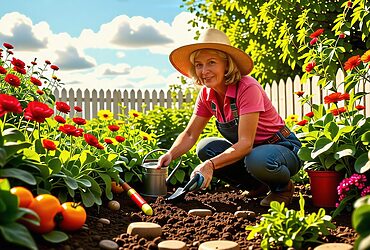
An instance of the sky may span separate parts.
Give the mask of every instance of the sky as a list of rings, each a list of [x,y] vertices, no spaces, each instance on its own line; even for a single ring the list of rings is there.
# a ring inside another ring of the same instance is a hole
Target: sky
[[[14,0],[10,1],[0,0],[0,41],[1,45],[6,41],[14,46],[14,57],[23,60],[28,66],[36,57],[38,65],[43,65],[46,59],[60,68],[55,74],[64,84],[65,88],[82,89],[125,89],[129,88],[152,89],[167,89],[169,84],[178,83],[180,74],[173,68],[168,59],[169,54],[174,48],[193,42],[195,31],[188,31],[191,27],[188,23],[194,16],[181,7],[183,0],[31,0]]]

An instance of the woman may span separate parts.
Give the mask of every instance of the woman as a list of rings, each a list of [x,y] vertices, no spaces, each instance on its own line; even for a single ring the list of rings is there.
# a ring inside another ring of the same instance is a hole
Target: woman
[[[170,55],[170,60],[173,66],[182,74],[195,80],[195,83],[203,86],[199,93],[192,116],[186,128],[177,138],[168,152],[159,158],[158,166],[168,166],[170,162],[190,150],[197,141],[204,128],[212,116],[217,117],[216,126],[224,138],[204,138],[197,144],[197,154],[203,162],[194,169],[192,176],[197,172],[201,172],[205,178],[202,188],[207,188],[211,181],[213,176],[217,177],[229,183],[249,190],[248,197],[259,197],[272,191],[259,203],[264,206],[269,206],[271,201],[290,203],[294,192],[294,186],[290,178],[297,173],[301,165],[297,152],[302,145],[294,134],[286,127],[284,121],[279,115],[259,83],[253,78],[247,75],[253,69],[253,63],[250,57],[242,51],[232,46],[226,34],[216,29],[208,29],[198,43],[191,44],[177,48]]]

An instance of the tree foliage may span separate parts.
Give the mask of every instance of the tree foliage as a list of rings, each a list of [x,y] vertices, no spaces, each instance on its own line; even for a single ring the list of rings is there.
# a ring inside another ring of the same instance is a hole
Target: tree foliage
[[[229,37],[233,45],[247,52],[254,59],[255,67],[251,74],[263,84],[269,83],[275,80],[284,79],[290,76],[303,74],[305,59],[301,56],[309,51],[310,34],[320,28],[324,29],[328,38],[336,39],[340,33],[346,34],[347,41],[340,40],[338,46],[345,48],[338,59],[342,60],[349,57],[349,53],[356,52],[361,53],[370,47],[370,41],[368,37],[370,24],[370,17],[369,13],[370,3],[365,0],[344,1],[332,0],[315,1],[305,0],[183,0],[185,8],[196,15],[195,19],[191,21],[193,27],[199,30],[206,28],[199,26],[201,22],[224,31]],[[338,63],[334,63],[332,70],[336,72],[341,65]]]

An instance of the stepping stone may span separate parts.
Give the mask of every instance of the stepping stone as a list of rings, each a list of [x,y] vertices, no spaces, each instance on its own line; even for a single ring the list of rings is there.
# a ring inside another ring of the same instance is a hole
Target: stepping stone
[[[103,240],[99,242],[99,246],[101,249],[108,250],[115,250],[119,248],[119,246],[116,242],[109,240]]]
[[[323,244],[314,248],[314,250],[349,250],[353,249],[353,246],[349,244],[343,243],[326,243],[324,244]]]
[[[201,250],[240,250],[238,243],[232,241],[222,240],[213,240],[215,241],[211,241],[205,242],[201,244],[200,245],[198,249]]]
[[[133,222],[128,226],[127,231],[128,234],[133,236],[134,235],[139,235],[140,238],[153,239],[157,237],[161,236],[162,232],[161,226],[159,224],[148,222]]]
[[[158,249],[161,250],[186,250],[188,249],[185,242],[184,242],[177,240],[167,240],[160,242],[158,245]]]
[[[203,217],[207,216],[211,216],[212,215],[212,211],[208,209],[193,209],[189,210],[188,214],[190,215]]]
[[[245,218],[249,219],[253,219],[257,217],[256,216],[255,212],[251,211],[237,211],[233,214],[237,217]]]

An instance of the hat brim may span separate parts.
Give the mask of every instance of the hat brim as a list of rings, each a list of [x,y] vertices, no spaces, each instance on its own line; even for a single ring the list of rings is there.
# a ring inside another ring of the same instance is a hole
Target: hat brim
[[[195,51],[201,49],[215,49],[229,54],[237,66],[242,76],[243,75],[247,75],[252,71],[253,67],[253,62],[250,56],[243,51],[239,49],[229,45],[217,43],[198,43],[182,46],[172,51],[169,57],[171,64],[182,74],[188,77],[191,77],[190,72],[192,65],[190,61],[190,55]]]

